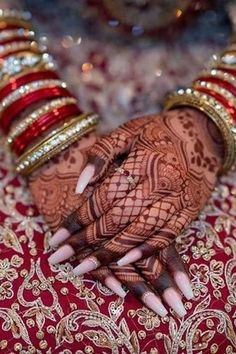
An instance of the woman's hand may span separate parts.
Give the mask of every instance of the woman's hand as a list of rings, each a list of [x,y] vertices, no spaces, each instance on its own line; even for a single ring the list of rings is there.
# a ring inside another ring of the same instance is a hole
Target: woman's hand
[[[186,312],[183,306],[179,293],[176,289],[176,285],[188,300],[193,296],[189,280],[182,261],[175,249],[174,245],[163,250],[160,254],[138,263],[124,267],[119,267],[115,264],[102,267],[92,272],[93,277],[104,284],[118,295],[124,297],[125,293],[122,287],[123,283],[137,297],[155,312],[163,317],[167,312],[161,301],[161,297],[172,307],[179,316],[183,316]],[[30,187],[35,201],[41,214],[44,216],[51,229],[55,231],[67,215],[73,210],[75,210],[85,201],[87,194],[80,196],[74,193],[78,177],[86,161],[83,153],[92,146],[96,138],[93,134],[70,147],[67,151],[66,151],[37,171],[30,179]],[[77,262],[92,253],[94,249],[86,248],[77,256]],[[88,190],[87,193],[91,193],[95,185]],[[68,256],[67,249],[62,256]]]
[[[79,265],[74,270],[75,274],[80,275],[117,260],[119,265],[124,265],[154,255],[158,251],[169,246],[178,234],[197,217],[200,211],[205,204],[216,182],[217,174],[221,166],[223,148],[220,134],[215,126],[204,114],[193,109],[185,108],[164,113],[160,116],[147,117],[131,121],[100,140],[88,151],[88,164],[81,174],[76,189],[82,192],[89,181],[92,185],[102,178],[103,181],[77,210],[70,215],[65,221],[62,228],[52,237],[52,243],[58,243],[64,241],[62,247],[51,256],[50,261],[54,262],[61,261],[66,259],[65,249],[70,249],[70,255],[79,253],[86,246],[96,246],[105,241],[103,245],[92,253]],[[111,175],[106,175],[107,170],[114,160],[126,154],[120,167]]]

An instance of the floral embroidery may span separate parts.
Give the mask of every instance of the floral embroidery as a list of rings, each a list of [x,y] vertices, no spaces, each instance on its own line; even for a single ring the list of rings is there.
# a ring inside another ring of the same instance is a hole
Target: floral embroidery
[[[140,309],[136,312],[138,317],[138,322],[145,327],[146,330],[152,330],[155,328],[159,327],[160,323],[159,317],[156,315],[151,311],[146,308],[141,308],[143,309]]]

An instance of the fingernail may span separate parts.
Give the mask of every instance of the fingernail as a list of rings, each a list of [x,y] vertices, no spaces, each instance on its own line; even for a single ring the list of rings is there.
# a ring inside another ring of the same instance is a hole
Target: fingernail
[[[137,248],[130,251],[123,257],[119,260],[117,262],[118,266],[122,266],[135,262],[141,258],[142,256],[142,252]]]
[[[105,280],[105,282],[106,286],[114,292],[114,293],[123,298],[126,296],[126,293],[122,287],[121,283],[114,277],[112,276],[108,276]]]
[[[56,247],[57,246],[64,241],[70,236],[70,234],[68,230],[64,228],[60,228],[52,237],[49,241],[49,245],[52,247]]]
[[[148,307],[153,311],[162,317],[166,316],[168,313],[168,312],[164,306],[159,298],[154,294],[150,292],[151,293],[145,293],[142,298],[142,300],[147,306]]]
[[[189,300],[193,298],[194,296],[191,286],[191,283],[187,275],[184,273],[180,271],[178,271],[174,274],[174,278],[176,283],[180,290],[186,298],[187,299]]]
[[[74,251],[72,247],[69,245],[64,245],[61,247],[48,258],[48,262],[53,265],[54,264],[59,263],[69,258],[74,255]]]
[[[89,272],[93,270],[94,270],[100,266],[99,262],[98,261],[95,257],[90,257],[81,262],[78,266],[73,269],[73,271],[74,275],[79,276]]]
[[[94,176],[95,168],[93,165],[89,164],[90,165],[87,165],[81,173],[79,179],[78,179],[76,188],[75,193],[78,194],[84,193],[83,192],[93,176]]]
[[[169,288],[165,290],[163,294],[163,297],[167,303],[176,313],[179,317],[182,317],[186,315],[186,311],[180,297],[179,293],[173,288]]]

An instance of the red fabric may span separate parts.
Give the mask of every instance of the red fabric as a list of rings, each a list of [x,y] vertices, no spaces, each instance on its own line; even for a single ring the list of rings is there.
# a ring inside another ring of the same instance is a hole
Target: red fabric
[[[25,181],[15,177],[8,168],[12,165],[9,156],[1,149],[0,154],[1,193],[0,212],[0,325],[0,353],[27,353],[80,354],[84,353],[107,354],[151,354],[230,353],[236,353],[235,308],[236,300],[235,285],[236,205],[235,201],[236,189],[236,180],[235,175],[221,183],[202,215],[185,233],[178,238],[178,249],[187,261],[194,288],[196,299],[192,301],[185,301],[187,316],[183,319],[179,319],[171,312],[164,320],[155,315],[129,294],[122,300],[87,276],[83,278],[74,278],[69,274],[71,263],[50,267],[47,261],[50,252],[48,244],[49,234],[47,227],[33,205]]]

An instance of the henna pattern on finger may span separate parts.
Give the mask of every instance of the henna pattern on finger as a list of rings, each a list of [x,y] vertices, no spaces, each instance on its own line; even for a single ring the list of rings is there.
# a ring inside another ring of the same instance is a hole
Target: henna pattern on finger
[[[143,126],[150,120],[150,116],[138,118],[128,122],[123,125],[123,126],[116,129],[108,135],[100,139],[99,143],[92,146],[88,153],[88,163],[95,165],[95,176],[92,178],[91,183],[98,181],[107,170],[108,166],[117,158],[121,155],[129,151],[131,147],[134,142],[135,138],[139,133]]]
[[[199,112],[189,109],[181,109],[163,114],[161,117],[150,117],[147,125],[147,117],[144,118],[145,124],[140,126],[139,134],[133,136],[133,143],[130,147],[131,151],[145,155],[146,163],[137,167],[137,174],[142,169],[146,179],[133,190],[133,198],[128,198],[131,194],[124,190],[125,179],[122,183],[112,183],[110,178],[105,179],[103,193],[96,193],[89,199],[94,202],[88,206],[81,205],[84,221],[88,217],[87,222],[96,217],[95,207],[101,213],[105,210],[103,206],[110,207],[106,200],[108,193],[104,193],[104,189],[110,192],[109,185],[113,196],[126,194],[121,203],[115,201],[111,209],[97,220],[86,227],[67,241],[73,247],[76,252],[87,244],[95,244],[106,238],[111,238],[104,247],[92,254],[102,264],[107,264],[143,242],[149,237],[151,237],[149,245],[153,247],[155,243],[155,250],[168,246],[176,236],[171,229],[166,232],[162,231],[162,235],[155,234],[171,216],[184,210],[188,217],[180,222],[174,221],[173,228],[179,226],[179,232],[188,223],[197,217],[199,212],[205,204],[215,184],[217,173],[220,167],[221,157],[219,153],[219,146],[207,134],[208,118]],[[110,134],[109,138],[115,137],[113,143],[116,144],[119,136],[123,137],[123,143],[127,125]],[[138,162],[128,158],[125,162],[134,176],[134,167]],[[146,200],[154,202],[153,206],[148,205],[144,208]],[[106,138],[103,138],[101,148],[104,152]],[[155,203],[161,196],[161,201],[155,208]],[[135,208],[139,200],[142,208]],[[96,149],[99,149],[99,142],[96,142]],[[138,120],[133,120],[134,127]],[[132,120],[129,124],[129,130],[132,125]]]

